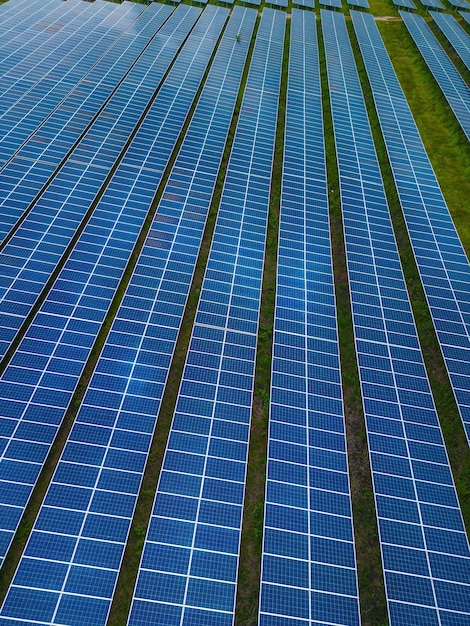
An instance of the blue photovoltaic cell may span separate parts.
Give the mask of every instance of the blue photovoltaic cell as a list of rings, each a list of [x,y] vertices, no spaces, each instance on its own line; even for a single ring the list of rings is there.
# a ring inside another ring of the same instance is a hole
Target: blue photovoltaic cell
[[[123,33],[143,10],[143,5],[125,2],[120,5],[101,1],[95,11],[94,25],[86,24],[78,31],[79,39],[74,40],[74,45],[65,46],[65,51],[59,46],[50,56],[46,65],[32,70],[33,77],[28,79],[28,73],[13,79],[13,84],[1,95],[0,108],[2,115],[0,119],[0,168],[4,165],[30,136],[68,95],[76,85],[116,40],[117,36]]]
[[[364,50],[364,54],[382,129],[408,231],[436,332],[467,436],[470,443],[470,399],[468,391],[470,387],[470,265],[447,207],[439,185],[410,111],[378,32],[369,20],[353,16],[353,22],[360,34],[359,41]],[[389,95],[390,84],[399,96],[392,99]],[[385,70],[387,83],[383,77]]]
[[[448,102],[466,136],[470,141],[470,89],[457,70],[422,17],[418,15],[400,11],[401,16],[407,28]]]
[[[264,254],[286,17],[284,12],[264,8],[260,23],[230,159],[192,335],[139,572],[128,625],[136,626],[145,620],[181,626],[204,624],[230,626],[233,622],[243,501]]]
[[[465,0],[449,0],[449,3],[454,7],[459,8],[470,9],[470,3]]]
[[[470,552],[449,464],[424,365],[389,213],[364,101],[345,22],[344,16],[323,11],[322,21],[339,170],[346,250],[357,356],[367,431],[388,604],[391,625],[416,624],[420,614],[423,624],[459,623],[459,619],[469,620],[469,608],[463,598],[470,590]],[[354,24],[365,13],[352,12]],[[459,562],[459,574],[454,570]]]
[[[296,624],[339,624],[358,625],[360,621],[341,384],[328,210],[326,171],[322,116],[321,89],[315,14],[295,9],[292,13],[280,221],[276,307],[275,312],[265,514],[259,626],[287,623],[296,618]]]
[[[67,247],[124,148],[131,134],[139,123],[140,119],[181,44],[166,35],[166,31],[160,31],[154,38],[71,154],[69,158],[0,253],[0,277],[2,284],[0,295],[0,355],[4,354]],[[189,10],[178,7],[176,21],[180,19],[184,22]],[[82,253],[86,258],[86,247]]]
[[[440,29],[444,34],[463,62],[470,71],[470,37],[460,25],[453,15],[431,11],[429,12]]]
[[[5,238],[53,175],[59,165],[81,136],[87,127],[96,117],[105,103],[142,53],[145,47],[173,10],[171,6],[154,3],[148,7],[115,42],[41,126],[23,145],[12,160],[0,171],[0,243]]]
[[[16,484],[4,483],[0,498],[1,504],[17,506],[15,516],[19,516],[62,419],[128,261],[196,92],[208,60],[209,50],[195,56],[191,38],[172,69],[126,153],[125,161],[119,165],[90,220],[0,381],[0,404],[4,457],[12,467],[18,466]],[[200,10],[186,5],[179,8],[161,30],[162,36],[172,39],[176,51],[200,15]],[[19,478],[26,467],[32,471],[29,475]],[[189,67],[192,71],[191,80],[186,75]],[[179,92],[184,89],[185,101]],[[14,531],[9,525],[4,530]]]
[[[469,24],[470,24],[470,13],[463,11],[459,11],[459,13],[464,20]],[[462,1],[464,4],[463,8],[467,8],[470,9],[470,5],[466,0],[462,0]],[[460,4],[458,5],[462,7],[462,4]],[[457,0],[453,0],[455,1]]]
[[[65,590],[60,600],[57,593],[51,603],[60,611],[66,603],[73,604],[79,594],[95,595],[103,607],[103,618],[95,619],[97,625],[103,623],[111,597],[147,454],[184,306],[175,299],[184,293],[179,284],[189,287],[197,255],[188,244],[188,225],[197,220],[194,236],[200,242],[215,182],[256,17],[257,12],[236,7],[216,55],[204,89],[164,193],[174,200],[161,200],[153,226],[98,363],[35,526],[8,597],[11,611],[15,608],[15,590],[21,587],[32,565],[43,575],[32,583],[37,593],[47,572],[49,554],[37,555],[47,535],[55,529],[68,537],[76,548],[72,560],[68,554],[60,554],[58,560],[64,569],[57,571],[58,586]],[[190,86],[194,93],[228,14],[228,10],[210,6],[204,13],[168,77],[176,93]],[[173,243],[173,256],[163,273],[159,268],[158,229],[169,223],[170,214],[175,218],[178,204],[181,209],[178,234]],[[177,202],[171,190],[179,182],[184,171],[195,177],[187,189],[186,201]],[[151,555],[154,562],[162,558],[179,559],[176,551]],[[179,268],[183,282],[172,283]],[[244,43],[236,42],[235,34],[242,31]],[[129,336],[135,337],[133,355],[130,348]],[[183,274],[185,264],[188,268],[188,277]],[[202,218],[195,220],[198,209]],[[84,574],[79,580],[77,571]]]

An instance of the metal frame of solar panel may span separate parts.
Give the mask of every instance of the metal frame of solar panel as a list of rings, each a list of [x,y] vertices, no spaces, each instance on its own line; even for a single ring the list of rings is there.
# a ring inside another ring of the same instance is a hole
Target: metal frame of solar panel
[[[131,135],[137,127],[164,75],[177,53],[175,37],[165,38],[168,28],[166,24],[160,33],[155,37],[103,109],[98,117],[74,149],[69,158],[41,196],[0,253],[0,275],[3,279],[3,292],[0,301],[0,354],[3,355],[56,267],[86,215]],[[180,37],[187,19],[188,9],[178,7],[171,20],[169,33],[173,33],[173,23]],[[183,25],[180,30],[178,23],[180,19]]]
[[[405,12],[399,12],[410,34],[448,102],[468,140],[470,140],[470,88],[457,70],[422,17],[418,15]]]
[[[142,309],[141,302],[152,293],[144,290],[142,278],[148,279],[154,251],[156,230],[142,254],[134,275],[138,282],[129,286],[101,356],[54,477],[1,614],[13,611],[23,619],[33,619],[32,613],[41,609],[31,607],[28,601],[44,594],[51,558],[57,560],[55,594],[49,596],[49,615],[56,604],[57,615],[87,601],[94,613],[93,625],[103,624],[113,589],[158,410],[158,404],[168,372],[171,354],[156,359],[156,350],[175,341],[184,306],[179,306],[179,322],[175,324],[175,315],[159,315],[151,305]],[[238,90],[251,32],[256,18],[254,11],[237,8],[216,57],[181,151],[173,169],[173,184],[186,166],[195,178],[180,217],[181,243],[188,238],[188,224],[195,215],[195,204],[205,188],[207,213]],[[185,76],[183,83],[174,82],[175,95],[194,80],[193,91],[198,89],[197,75],[202,76],[204,68],[194,69],[201,62],[191,58],[197,48],[200,52],[193,55],[209,59],[228,14],[228,10],[211,6],[198,23],[199,36],[194,36],[176,74]],[[67,554],[62,549],[41,551],[51,533],[60,533],[62,542],[75,545]],[[176,266],[170,262],[167,267],[171,276],[162,273],[158,294],[170,285],[176,295],[183,293],[173,282]],[[129,361],[129,336],[135,337],[135,360]],[[246,37],[247,45],[237,45],[235,34],[242,31]],[[118,361],[119,344],[125,351],[126,360]],[[205,219],[197,227],[201,241]],[[155,266],[151,275],[155,279],[158,271]],[[197,255],[197,249],[193,255],[193,270]],[[190,275],[184,282],[189,289]],[[162,223],[156,216],[155,226]],[[157,342],[159,336],[168,340]],[[95,596],[87,599],[80,595]]]
[[[125,2],[121,5],[115,5],[118,9],[105,10],[103,19],[94,28],[84,32],[81,40],[74,49],[64,56],[54,68],[32,86],[29,80],[18,80],[12,89],[10,107],[0,119],[0,168],[5,164],[31,135],[63,101],[115,42],[117,37],[129,27],[129,19],[134,13],[134,18],[142,12],[143,5],[138,5],[137,11],[128,9],[129,2]],[[7,103],[7,97],[1,101]]]
[[[468,69],[470,70],[470,35],[462,28],[453,15],[430,11],[431,15],[439,28],[443,33]]]
[[[125,31],[49,117],[40,127],[21,147],[13,158],[0,172],[0,244],[48,182],[74,145],[94,120],[111,95],[129,71],[157,31],[174,9],[167,5],[153,3],[130,25],[129,29]]]
[[[284,12],[264,8],[259,27],[227,172],[219,211],[172,425],[131,609],[129,626],[140,624],[143,618],[168,625],[215,624],[226,626],[233,623],[244,488],[264,254],[277,116],[286,17]]]
[[[356,625],[360,624],[356,568],[341,383],[329,222],[321,88],[315,14],[296,9],[292,11],[280,222],[271,393],[259,626],[292,622],[296,624],[343,624]]]
[[[10,466],[10,482],[17,475],[17,486],[8,483],[7,493],[0,501],[7,506],[6,524],[1,555],[8,546],[8,535],[14,531],[37,475],[64,415],[83,368],[118,286],[194,97],[208,61],[208,51],[195,54],[194,38],[200,44],[199,32],[206,27],[204,19],[183,50],[128,150],[124,161],[120,164],[59,276],[0,380],[0,411],[3,435],[2,459]],[[177,50],[200,15],[200,9],[182,6],[162,29],[162,36],[173,40],[172,51]],[[29,474],[24,470],[22,461],[28,462]],[[190,69],[193,73],[190,80],[186,74]],[[184,87],[184,98],[178,91]],[[21,451],[22,441],[26,450]]]
[[[470,353],[468,313],[469,309],[470,271],[469,262],[454,225],[441,190],[408,106],[380,37],[369,21],[361,24],[354,15],[353,22],[361,32],[361,41],[365,51],[369,45],[373,54],[367,64],[380,121],[411,243],[438,339],[467,436],[470,444]],[[393,100],[389,98],[387,90],[391,84],[400,97]],[[378,58],[384,75],[378,73]],[[385,98],[389,105],[381,105]]]
[[[463,11],[459,11],[459,13],[464,20],[469,24],[470,24],[470,13]],[[470,10],[470,3],[468,7]],[[467,8],[466,6],[465,8]]]
[[[366,422],[388,602],[391,624],[423,624],[436,625],[468,622],[470,614],[470,550],[452,475],[419,344],[390,218],[381,184],[379,165],[371,166],[372,138],[369,131],[369,144],[358,164],[358,184],[352,185],[346,177],[342,183],[346,249],[361,386]],[[398,85],[375,23],[364,13],[352,12],[353,24],[371,80],[379,117],[386,111],[390,119],[400,119],[390,102],[400,102]],[[359,133],[350,136],[360,158],[367,110],[360,91],[360,83],[355,71],[356,90],[352,88],[351,70],[343,81],[346,94],[351,90],[350,111],[359,117]],[[342,55],[346,54],[347,29],[343,23],[340,44]],[[337,73],[338,51],[334,49],[330,70]],[[354,66],[351,48],[343,66],[350,69]],[[409,120],[405,120],[402,107],[401,118],[407,125],[401,134],[411,136]],[[344,125],[344,103],[334,124]],[[345,166],[351,158],[351,147],[346,145]],[[400,151],[395,137],[393,153],[394,160]],[[361,194],[366,204],[362,220],[360,206]],[[343,157],[338,149],[338,161]],[[335,82],[335,93],[340,89]],[[391,138],[387,131],[386,142]]]

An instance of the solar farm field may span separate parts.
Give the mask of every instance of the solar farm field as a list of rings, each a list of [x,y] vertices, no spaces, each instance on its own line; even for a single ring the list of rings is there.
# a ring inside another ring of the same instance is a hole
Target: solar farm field
[[[0,11],[0,626],[470,626],[470,309],[470,23],[466,3],[377,0],[301,2],[111,2],[107,0],[7,0]]]

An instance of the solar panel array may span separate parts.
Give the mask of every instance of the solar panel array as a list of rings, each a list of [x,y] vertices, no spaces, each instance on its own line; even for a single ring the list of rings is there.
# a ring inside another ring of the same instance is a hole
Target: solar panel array
[[[175,316],[142,307],[146,294],[143,279],[149,277],[149,268],[156,282],[160,258],[153,258],[157,233],[156,228],[150,235],[110,334],[59,464],[1,614],[31,619],[35,598],[43,596],[51,554],[40,550],[53,532],[60,532],[70,549],[57,551],[55,558],[61,566],[55,594],[48,596],[58,612],[79,603],[86,604],[83,595],[94,595],[87,603],[94,613],[93,624],[104,623],[143,470],[157,411],[157,402],[167,374],[172,351],[155,366],[155,354],[159,343],[164,350],[165,339],[176,341],[177,330],[163,326],[163,322],[175,324]],[[254,12],[237,9],[209,76],[206,88],[187,135],[187,145],[182,148],[167,189],[181,180],[182,164],[191,148],[189,168],[201,158],[198,175],[207,178],[204,169],[209,169],[211,162],[202,158],[217,144],[220,160],[237,93],[247,47],[235,44],[235,34],[240,28],[249,40],[255,17]],[[171,85],[175,96],[190,89],[195,92],[227,16],[227,10],[211,6],[204,12],[164,84]],[[180,246],[188,237],[188,225],[197,208],[196,204],[204,185],[193,184],[192,194],[181,218]],[[175,295],[182,292],[172,284],[177,266],[185,264],[168,262],[169,269],[160,282],[158,295],[171,285]],[[211,133],[226,107],[225,131],[216,142]],[[160,147],[156,143],[147,160],[147,181],[154,172],[152,156],[161,158]],[[165,211],[160,204],[155,223],[161,226]],[[129,361],[130,337],[135,348],[134,361]],[[199,155],[194,152],[194,139],[200,137]],[[230,71],[226,67],[230,54],[235,58]],[[36,569],[33,584],[28,577],[32,566]],[[209,125],[201,137],[201,126],[208,121]],[[213,188],[217,170],[211,175]],[[199,238],[205,222],[202,218]],[[127,171],[133,168],[128,162]]]
[[[452,15],[434,12],[429,12],[440,29],[444,34],[463,62],[470,71],[470,37]]]
[[[422,141],[381,40],[368,19],[363,26],[364,35],[359,42],[366,51],[370,51],[366,65],[368,70],[401,205],[433,322],[467,436],[470,443],[470,398],[468,392],[470,388],[470,333],[468,315],[470,280],[469,262],[458,236]],[[388,94],[391,87],[400,95],[393,100]],[[354,24],[358,23],[358,18],[354,17]]]
[[[176,95],[167,97],[171,87],[157,97],[137,135],[126,153],[127,162],[118,167],[89,222],[11,361],[0,378],[1,412],[4,438],[2,461],[11,468],[4,484],[6,492],[1,501],[6,516],[1,516],[3,535],[1,557],[5,554],[39,472],[64,415],[104,318],[117,289],[162,175],[199,84],[195,82],[186,92],[186,103]],[[193,26],[200,13],[199,9],[181,6],[162,29],[162,38],[171,37],[177,49]],[[182,67],[186,73],[188,66],[201,81],[205,66],[203,58],[202,68],[190,61],[195,51],[189,49],[179,58],[166,82]],[[131,164],[141,158],[138,169]],[[156,161],[161,167],[156,171]]]
[[[349,180],[350,174],[341,181],[348,266],[361,385],[367,429],[391,624],[439,624],[464,623],[470,619],[470,551],[450,467],[426,373],[381,182],[370,133],[365,134],[364,126],[368,127],[366,112],[357,76],[355,90],[351,74],[353,66],[351,52],[343,65],[350,70],[345,81],[345,91],[352,91],[348,109],[358,115],[358,133],[354,132],[345,150],[350,159],[357,153],[359,165],[354,186]],[[399,163],[403,172],[405,156],[397,141],[398,134],[414,139],[406,111],[407,107],[374,20],[364,13],[352,12],[352,20],[366,66],[393,167]],[[347,32],[343,23],[340,45],[343,55],[346,49]],[[337,69],[337,51],[327,69],[341,76]],[[334,125],[346,119],[341,110]],[[338,160],[340,156],[341,138],[338,142]],[[365,158],[361,158],[363,141]],[[364,209],[360,210],[361,195]]]
[[[137,126],[185,36],[182,32],[178,38],[172,38],[172,31],[156,36],[110,99],[97,118],[75,148],[68,159],[0,253],[0,277],[3,281],[0,303],[0,356],[4,354],[66,250],[97,197],[110,172]],[[184,22],[186,7],[181,14]]]
[[[280,221],[276,307],[275,312],[266,494],[259,625],[288,624],[341,624],[356,625],[360,623],[342,396],[329,224],[321,90],[315,15],[295,8],[292,13]]]
[[[76,414],[50,483],[0,611],[0,626],[104,626],[107,621],[205,229],[254,30],[258,27],[208,260],[133,597],[128,626],[233,626],[263,270],[286,24],[291,24],[275,311],[259,626],[358,625],[360,621],[330,239],[321,88],[315,13],[293,9],[290,17],[283,11],[243,8],[206,7],[72,0],[11,0],[0,6],[0,518],[0,566],[7,553],[64,417]],[[391,625],[446,626],[470,622],[470,551],[414,325],[344,17],[338,13],[321,10],[341,187],[354,325]],[[470,268],[372,18],[351,11],[382,119],[400,198],[436,329],[470,442]],[[104,344],[79,407],[70,404],[99,335]],[[464,58],[467,35],[449,15],[433,15]],[[418,19],[407,18],[423,35],[435,58],[441,58]],[[315,0],[293,0],[294,4],[313,9]],[[319,0],[331,8],[341,8],[341,0]],[[368,8],[368,0],[348,0],[349,4]],[[267,2],[286,8],[288,0]]]
[[[421,16],[404,12],[400,12],[401,17],[443,93],[463,130],[466,136],[470,141],[470,89],[452,63],[425,21]]]
[[[148,621],[167,625],[214,624],[225,626],[233,623],[244,490],[265,243],[286,17],[284,12],[264,8],[258,31],[234,140],[186,362],[146,540],[130,615],[129,626]]]
[[[13,158],[0,172],[0,242],[4,240],[18,221],[28,209],[88,126],[97,116],[108,99],[142,53],[144,49],[171,12],[171,7],[159,4],[152,4],[131,25],[131,33],[128,28],[109,49],[71,93],[17,152]]]

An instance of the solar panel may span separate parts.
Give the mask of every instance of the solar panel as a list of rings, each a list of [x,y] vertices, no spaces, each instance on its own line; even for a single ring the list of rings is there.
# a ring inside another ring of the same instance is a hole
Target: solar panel
[[[395,121],[393,106],[389,111],[383,108],[381,99],[379,117],[381,121],[399,197],[416,260],[436,332],[467,436],[470,443],[470,402],[468,396],[470,385],[470,369],[469,332],[467,314],[470,279],[469,263],[444,200],[440,187],[426,153],[422,141],[388,58],[382,48],[383,44],[369,24],[365,36],[374,42],[374,49],[381,58],[381,63],[388,68],[387,80],[394,85],[400,95],[400,101],[395,105],[400,107],[400,115]],[[370,61],[369,73],[374,83],[375,93],[381,98],[385,87],[376,74],[375,66]],[[396,152],[397,141],[401,149]]]
[[[305,8],[314,8],[315,0],[293,0],[293,4],[299,6],[301,6]]]
[[[420,348],[392,227],[381,186],[379,166],[371,167],[371,151],[365,145],[365,155],[359,164],[359,185],[352,186],[349,174],[342,181],[342,190],[346,246],[358,360],[367,430],[391,624],[441,624],[462,623],[469,620],[470,551],[451,471]],[[406,170],[406,154],[416,154],[417,140],[410,114],[374,20],[364,13],[352,12],[352,20],[367,69],[393,169],[398,163],[401,171]],[[366,119],[365,104],[359,107],[357,92],[349,108]],[[361,134],[351,135],[360,156],[365,127],[360,124]],[[336,53],[328,70],[335,71],[337,60]],[[402,139],[415,145],[408,153]],[[361,211],[361,194],[367,204]],[[335,93],[331,95],[333,101],[339,88],[335,82]],[[419,158],[419,167],[423,168],[423,159]],[[348,90],[351,79],[349,75],[346,84]],[[339,119],[346,120],[343,110]]]
[[[408,8],[412,9],[416,9],[416,7],[413,1],[414,0],[393,0],[393,2],[396,6]]]
[[[468,139],[470,140],[470,89],[452,63],[423,18],[417,15],[404,12],[400,12],[401,17],[438,84]]]
[[[287,8],[288,4],[288,0],[266,0],[269,4],[274,5],[280,7]]]
[[[429,12],[440,29],[444,34],[468,69],[470,70],[470,37],[452,15],[434,12]]]
[[[360,624],[344,421],[329,223],[321,88],[315,14],[294,8],[292,12],[279,238],[276,305],[275,309],[264,533],[259,626],[278,624]]]
[[[421,0],[421,4],[426,7],[431,7],[437,9],[443,9],[445,8],[441,1],[439,0]]]
[[[457,8],[459,8],[470,9],[470,3],[467,2],[467,0],[449,0],[449,3],[453,6]]]
[[[4,353],[62,256],[120,155],[165,74],[177,51],[176,40],[165,38],[166,30],[157,34],[124,81],[114,93],[104,109],[75,148],[69,158],[0,253],[0,275],[3,279],[0,306],[0,355]],[[183,9],[178,8],[176,20],[180,19],[190,29],[194,21]]]
[[[326,6],[334,8],[341,8],[342,6],[341,0],[319,0],[320,5]]]
[[[36,77],[32,82],[23,77],[15,80],[2,98],[0,108],[3,114],[0,120],[0,168],[6,163],[28,138],[68,95],[76,85],[116,40],[116,35],[121,33],[129,26],[128,3],[117,5],[118,9],[105,9],[97,12],[95,27],[85,26],[79,44],[61,58],[59,50],[53,56],[52,63],[56,65],[43,77]]]
[[[135,626],[144,620],[168,625],[213,624],[223,626],[233,624],[246,464],[266,231],[286,17],[284,12],[264,8],[261,19],[228,167],[217,220],[171,429],[131,608],[128,626]]]
[[[464,20],[469,24],[470,24],[470,13],[468,13],[464,11],[459,11],[459,13]],[[470,5],[468,7],[470,10]],[[465,8],[467,8],[466,5]]]
[[[370,6],[368,0],[347,0],[348,4],[352,6],[355,6],[368,9]]]
[[[173,10],[170,6],[153,3],[129,27],[115,42],[42,125],[19,150],[16,156],[0,171],[0,242],[2,242],[46,184],[89,125],[99,113],[102,107],[142,53],[145,47]]]

